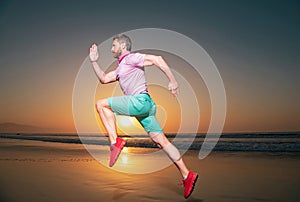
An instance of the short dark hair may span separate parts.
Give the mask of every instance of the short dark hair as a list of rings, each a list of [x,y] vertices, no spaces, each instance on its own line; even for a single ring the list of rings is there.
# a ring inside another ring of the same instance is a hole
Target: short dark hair
[[[123,34],[121,35],[117,35],[113,38],[113,42],[114,40],[118,40],[119,43],[125,43],[126,47],[127,50],[130,51],[131,51],[132,44],[131,40],[127,35]]]

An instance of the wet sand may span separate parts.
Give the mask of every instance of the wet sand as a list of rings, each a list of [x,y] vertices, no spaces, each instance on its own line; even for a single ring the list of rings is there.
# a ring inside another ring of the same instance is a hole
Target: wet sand
[[[198,151],[189,151],[184,155],[184,159],[191,170],[198,172],[200,176],[191,197],[187,200],[183,199],[183,187],[178,185],[181,181],[180,175],[174,165],[153,173],[145,174],[130,174],[118,172],[103,165],[93,158],[81,144],[49,143],[45,142],[25,140],[15,140],[0,138],[0,180],[1,186],[0,201],[294,201],[300,201],[300,194],[299,190],[300,184],[300,153],[224,152],[214,152],[203,160],[198,160]]]

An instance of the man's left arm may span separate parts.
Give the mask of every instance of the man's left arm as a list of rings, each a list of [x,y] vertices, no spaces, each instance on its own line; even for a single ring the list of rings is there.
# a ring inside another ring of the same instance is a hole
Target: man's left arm
[[[154,65],[160,68],[165,74],[168,78],[169,79],[169,83],[168,87],[170,91],[171,91],[173,95],[177,97],[177,96],[179,93],[179,87],[177,82],[175,78],[168,65],[165,61],[161,56],[151,55],[146,54],[144,60],[144,66],[149,66]]]

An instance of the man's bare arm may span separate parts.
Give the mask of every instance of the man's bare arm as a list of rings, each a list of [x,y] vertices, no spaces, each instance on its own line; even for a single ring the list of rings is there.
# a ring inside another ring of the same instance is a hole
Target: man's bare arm
[[[116,73],[117,72],[113,71],[106,73],[101,69],[97,62],[98,61],[94,61],[90,62],[92,63],[94,71],[96,74],[96,75],[101,83],[104,84],[113,82],[117,80]]]
[[[147,55],[146,53],[144,61],[144,66],[149,66],[154,65],[160,68],[165,74],[168,78],[170,82],[169,83],[168,87],[170,91],[171,91],[174,96],[178,96],[179,92],[179,87],[177,82],[174,76],[169,67],[162,57],[161,56],[151,55]]]
[[[97,62],[99,57],[97,45],[95,44],[93,44],[90,48],[90,52],[89,57],[90,55],[90,60],[92,64],[94,71],[97,76],[99,80],[102,84],[113,82],[117,80],[116,72],[114,71],[108,72],[110,73],[105,73],[100,67]]]

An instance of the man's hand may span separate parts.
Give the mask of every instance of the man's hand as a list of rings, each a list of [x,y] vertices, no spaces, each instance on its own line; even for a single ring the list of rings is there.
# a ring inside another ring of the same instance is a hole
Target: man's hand
[[[168,88],[172,93],[175,97],[177,97],[179,93],[179,87],[177,82],[176,81],[174,82],[170,82],[168,86]]]
[[[97,61],[99,56],[98,52],[98,48],[96,44],[93,44],[90,48],[90,54],[89,52],[90,61],[92,62],[96,62]]]

